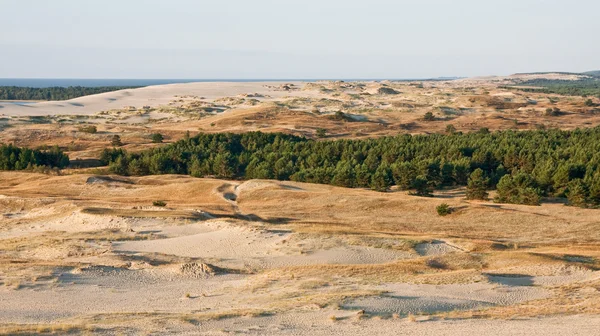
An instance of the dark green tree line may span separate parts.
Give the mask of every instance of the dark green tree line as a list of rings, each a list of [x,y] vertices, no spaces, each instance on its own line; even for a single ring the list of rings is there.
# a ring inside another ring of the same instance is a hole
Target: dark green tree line
[[[68,166],[69,162],[68,156],[62,152],[57,146],[45,151],[22,148],[12,145],[8,145],[0,144],[0,170],[20,170],[29,169],[38,166],[42,166],[62,168]]]
[[[222,178],[290,180],[350,187],[370,188],[383,192],[394,186],[421,196],[429,195],[436,187],[468,185],[468,198],[482,199],[487,196],[487,189],[498,189],[497,201],[514,203],[537,204],[542,196],[578,197],[576,204],[582,206],[600,205],[600,127],[568,131],[553,130],[485,132],[420,135],[402,135],[374,139],[319,141],[278,133],[270,134],[255,132],[240,134],[200,134],[169,145],[136,153],[128,153],[121,149],[108,149],[103,152],[101,160],[108,164],[112,172],[127,175],[168,174],[187,174],[198,177],[211,176]]]
[[[79,97],[96,94],[132,88],[135,87],[83,87],[79,86],[69,87],[59,87],[37,88],[29,87],[7,86],[0,86],[0,100],[37,100],[48,101],[67,100]]]

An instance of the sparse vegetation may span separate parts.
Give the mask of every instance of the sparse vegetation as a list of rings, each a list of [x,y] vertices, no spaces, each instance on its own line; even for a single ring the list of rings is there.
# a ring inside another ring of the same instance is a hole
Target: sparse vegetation
[[[155,201],[152,202],[153,206],[160,207],[166,207],[166,202],[159,200]]]
[[[546,116],[559,116],[561,114],[561,110],[559,108],[555,107],[553,108],[547,108],[546,111]]]
[[[439,216],[444,216],[449,215],[452,211],[451,207],[446,203],[442,203],[436,207],[436,210]]]
[[[423,120],[428,121],[434,121],[435,119],[435,118],[434,114],[430,111],[426,112],[423,118]]]
[[[164,139],[163,135],[160,133],[154,133],[151,135],[151,139],[153,143],[162,143]]]
[[[119,147],[117,146],[122,146],[123,144],[119,135],[113,135],[111,138],[111,145],[114,146]]]

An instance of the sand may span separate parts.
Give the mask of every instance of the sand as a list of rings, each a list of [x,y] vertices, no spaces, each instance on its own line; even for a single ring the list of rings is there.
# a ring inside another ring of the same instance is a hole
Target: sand
[[[181,97],[201,97],[206,101],[213,101],[219,98],[235,96],[246,94],[257,94],[274,98],[298,95],[295,93],[275,88],[285,84],[301,85],[302,82],[200,82],[194,83],[159,85],[133,89],[128,89],[77,98],[65,101],[38,102],[26,105],[8,104],[0,102],[0,114],[8,116],[34,116],[57,115],[91,115],[104,111],[115,109],[121,109],[132,106],[140,109],[145,106],[153,107],[164,106]]]

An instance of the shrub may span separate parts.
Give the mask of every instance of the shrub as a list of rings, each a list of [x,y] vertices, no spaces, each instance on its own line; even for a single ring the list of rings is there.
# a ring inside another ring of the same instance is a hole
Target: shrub
[[[478,130],[478,134],[484,135],[489,134],[490,134],[490,132],[489,128],[485,127],[483,127]]]
[[[432,268],[439,269],[446,269],[447,267],[447,265],[441,260],[434,258],[430,259],[429,258],[426,262],[426,265]]]
[[[316,136],[320,138],[322,138],[326,136],[326,130],[323,128],[318,128],[316,131]]]
[[[454,134],[456,131],[456,129],[454,125],[450,124],[449,123],[446,127],[446,133],[450,134]]]
[[[431,111],[427,111],[429,112],[426,112],[423,118],[426,121],[434,121],[435,119],[435,117]]]
[[[553,108],[547,108],[546,111],[546,116],[556,116],[560,115],[561,111],[559,108],[555,107]]]
[[[381,87],[377,89],[378,94],[389,95],[395,95],[400,93],[392,88],[386,87]]]
[[[161,207],[165,207],[167,205],[166,202],[159,200],[155,201],[152,202],[153,206]]]
[[[119,135],[113,135],[111,138],[111,145],[114,146],[122,146],[123,144]]]
[[[162,143],[164,138],[162,134],[158,133],[155,133],[151,135],[152,142],[155,143]]]
[[[451,213],[452,211],[452,210],[448,204],[444,203],[441,204],[436,207],[436,208],[438,215],[443,216],[445,216]]]
[[[595,105],[593,101],[591,99],[587,99],[585,102],[585,106],[591,107]]]

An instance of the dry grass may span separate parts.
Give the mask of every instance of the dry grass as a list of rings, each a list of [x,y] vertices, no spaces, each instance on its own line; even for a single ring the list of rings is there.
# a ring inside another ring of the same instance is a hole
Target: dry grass
[[[62,324],[7,324],[3,325],[0,325],[0,335],[32,335],[41,334],[58,335],[90,333],[98,332],[99,331],[96,327],[82,325]]]

